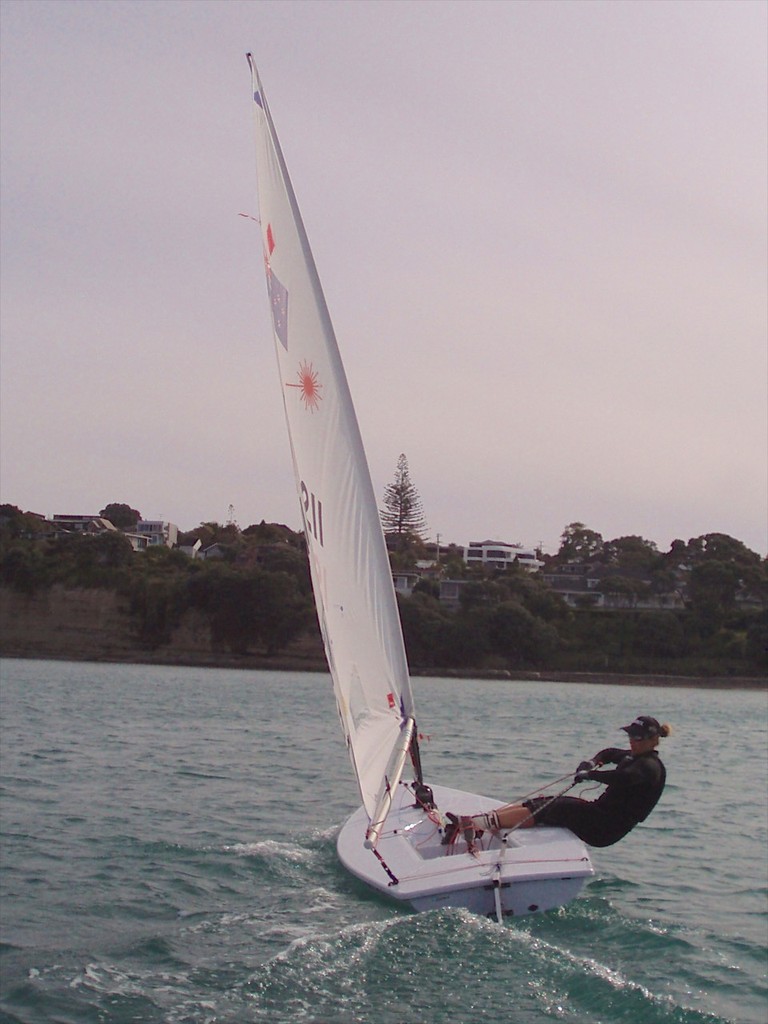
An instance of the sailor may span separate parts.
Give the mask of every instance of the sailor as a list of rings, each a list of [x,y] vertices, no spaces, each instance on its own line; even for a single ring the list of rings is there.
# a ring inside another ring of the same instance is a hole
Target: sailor
[[[580,762],[576,771],[574,782],[594,781],[606,785],[605,791],[594,801],[564,796],[554,798],[538,797],[516,804],[505,805],[488,813],[457,818],[452,814],[443,842],[452,843],[461,830],[471,847],[475,834],[486,830],[495,831],[543,825],[565,827],[590,846],[603,847],[613,845],[625,836],[640,822],[645,820],[658,802],[665,785],[666,771],[656,752],[660,738],[670,735],[671,727],[650,716],[641,715],[628,725],[621,727],[628,735],[630,749],[607,748],[598,752],[592,760]],[[600,770],[603,765],[616,765],[613,769]]]

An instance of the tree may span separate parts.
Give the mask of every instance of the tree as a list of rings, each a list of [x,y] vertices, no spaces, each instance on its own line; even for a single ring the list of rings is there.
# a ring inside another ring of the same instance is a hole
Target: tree
[[[465,613],[477,608],[493,607],[509,599],[509,592],[502,582],[496,579],[482,579],[471,580],[461,587],[459,594],[460,607]]]
[[[237,654],[245,654],[255,645],[261,643],[270,655],[284,648],[304,630],[311,620],[311,606],[306,595],[302,594],[295,578],[281,572],[244,571],[227,564],[218,563],[207,566],[188,580],[186,597],[189,605],[207,612],[211,631],[211,641],[214,649],[227,649]]]
[[[738,565],[714,559],[709,559],[696,563],[690,572],[688,592],[691,607],[699,623],[699,628],[704,636],[712,635],[724,624],[736,605],[736,595],[740,586],[740,574]]]
[[[634,649],[638,654],[658,658],[671,658],[680,657],[687,652],[688,639],[681,617],[675,613],[665,612],[649,612],[638,616],[635,621],[634,632]]]
[[[9,504],[0,504],[0,543],[4,540],[13,538],[34,539],[42,533],[45,527],[40,517],[32,513],[24,512],[16,506]]]
[[[764,613],[749,625],[746,636],[746,653],[753,663],[765,673],[768,673],[768,616]]]
[[[747,597],[763,602],[766,591],[766,563],[740,541],[721,533],[710,533],[692,539],[684,546],[682,541],[674,541],[669,557],[676,560],[674,564],[685,566],[688,580],[687,597],[702,636],[710,637],[726,625],[734,626],[732,619],[737,609],[737,599]]]
[[[302,550],[307,550],[303,531],[295,532],[283,524],[269,523],[262,519],[260,523],[250,525],[242,531],[242,535],[250,543],[261,545],[286,544]]]
[[[604,544],[602,535],[588,528],[582,522],[575,522],[568,525],[561,536],[561,545],[556,558],[562,562],[568,562],[581,563],[591,561],[602,556]]]
[[[423,540],[427,527],[419,494],[410,478],[407,458],[404,454],[400,454],[394,480],[386,489],[384,495],[384,507],[380,511],[381,522],[385,533],[395,535],[405,542],[413,538]]]
[[[100,510],[99,516],[110,521],[116,527],[121,530],[133,530],[142,517],[140,512],[124,503],[110,503]]]
[[[604,576],[600,582],[600,591],[608,597],[612,598],[612,604],[619,607],[635,608],[639,599],[647,595],[650,589],[648,584],[641,580],[616,574]]]
[[[190,545],[199,539],[203,549],[217,543],[223,546],[239,545],[243,536],[239,528],[235,523],[221,524],[216,521],[208,521],[199,524],[195,529],[183,533],[178,540],[180,544]]]
[[[536,617],[529,611],[516,601],[507,601],[494,608],[489,616],[488,630],[491,648],[516,666],[534,665],[551,654],[557,645],[557,630]]]
[[[740,541],[725,534],[719,533],[709,533],[689,540],[686,549],[688,560],[691,564],[712,560],[744,566],[760,565],[760,556],[748,548]],[[679,543],[675,540],[673,548]]]
[[[82,548],[88,552],[88,561],[99,565],[109,570],[124,567],[132,563],[134,553],[129,540],[121,533],[108,532],[94,536],[82,538]]]
[[[489,651],[489,642],[487,634],[487,612],[483,609],[478,609],[469,614],[452,617],[444,621],[439,637],[439,663],[448,667],[463,668],[482,665]]]
[[[46,583],[46,567],[44,559],[39,549],[31,545],[19,542],[9,546],[0,557],[0,584],[7,584],[20,593],[31,594]]]
[[[136,637],[142,646],[150,650],[155,650],[170,641],[174,628],[179,622],[183,609],[183,590],[179,581],[172,576],[147,573],[133,580],[130,593],[130,609],[134,624]]]
[[[616,566],[622,570],[628,571],[638,570],[649,571],[661,561],[656,544],[637,535],[623,536],[607,542],[603,546],[603,553],[606,563]]]
[[[410,598],[398,597],[398,606],[408,658],[411,665],[422,667],[434,667],[443,663],[450,665],[443,655],[441,642],[443,634],[449,621],[448,615],[433,596],[415,590]]]
[[[68,534],[54,541],[44,548],[49,568],[51,582],[61,583],[68,587],[119,589],[125,581],[126,574],[130,572],[134,561],[134,553],[129,541],[121,532],[110,531],[95,535]]]

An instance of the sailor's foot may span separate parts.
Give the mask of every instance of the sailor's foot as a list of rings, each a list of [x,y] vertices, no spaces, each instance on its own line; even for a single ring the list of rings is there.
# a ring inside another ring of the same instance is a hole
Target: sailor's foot
[[[442,845],[452,845],[455,841],[461,829],[460,821],[457,815],[447,811],[448,824],[445,827],[443,837],[441,841]]]
[[[461,832],[470,853],[475,852],[475,840],[482,836],[482,829],[478,829],[473,818],[469,816],[458,816],[448,811],[446,815],[449,821],[445,829],[442,841],[442,845],[453,845]]]
[[[467,847],[467,852],[474,855],[477,852],[476,841],[480,839],[483,833],[482,829],[478,828],[475,819],[470,816],[462,816],[459,820],[459,824],[463,834]]]

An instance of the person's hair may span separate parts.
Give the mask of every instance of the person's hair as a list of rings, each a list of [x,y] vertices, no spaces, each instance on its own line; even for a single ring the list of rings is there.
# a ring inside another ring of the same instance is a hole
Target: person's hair
[[[666,737],[672,734],[673,730],[671,725],[667,723],[664,723],[660,725],[658,736],[662,737]]]

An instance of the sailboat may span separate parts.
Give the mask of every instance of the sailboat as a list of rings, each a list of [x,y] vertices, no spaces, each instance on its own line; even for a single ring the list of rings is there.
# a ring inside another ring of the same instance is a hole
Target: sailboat
[[[337,842],[338,857],[347,870],[376,890],[420,911],[446,907],[463,908],[498,919],[554,908],[573,898],[593,871],[585,846],[567,830],[552,827],[485,835],[478,841],[445,843],[447,814],[480,813],[500,805],[498,800],[424,783],[415,708],[390,566],[376,500],[349,387],[310,246],[257,68],[249,53],[253,92],[260,222],[273,335],[296,482],[302,514],[316,608],[343,733],[363,803],[341,828]]]

